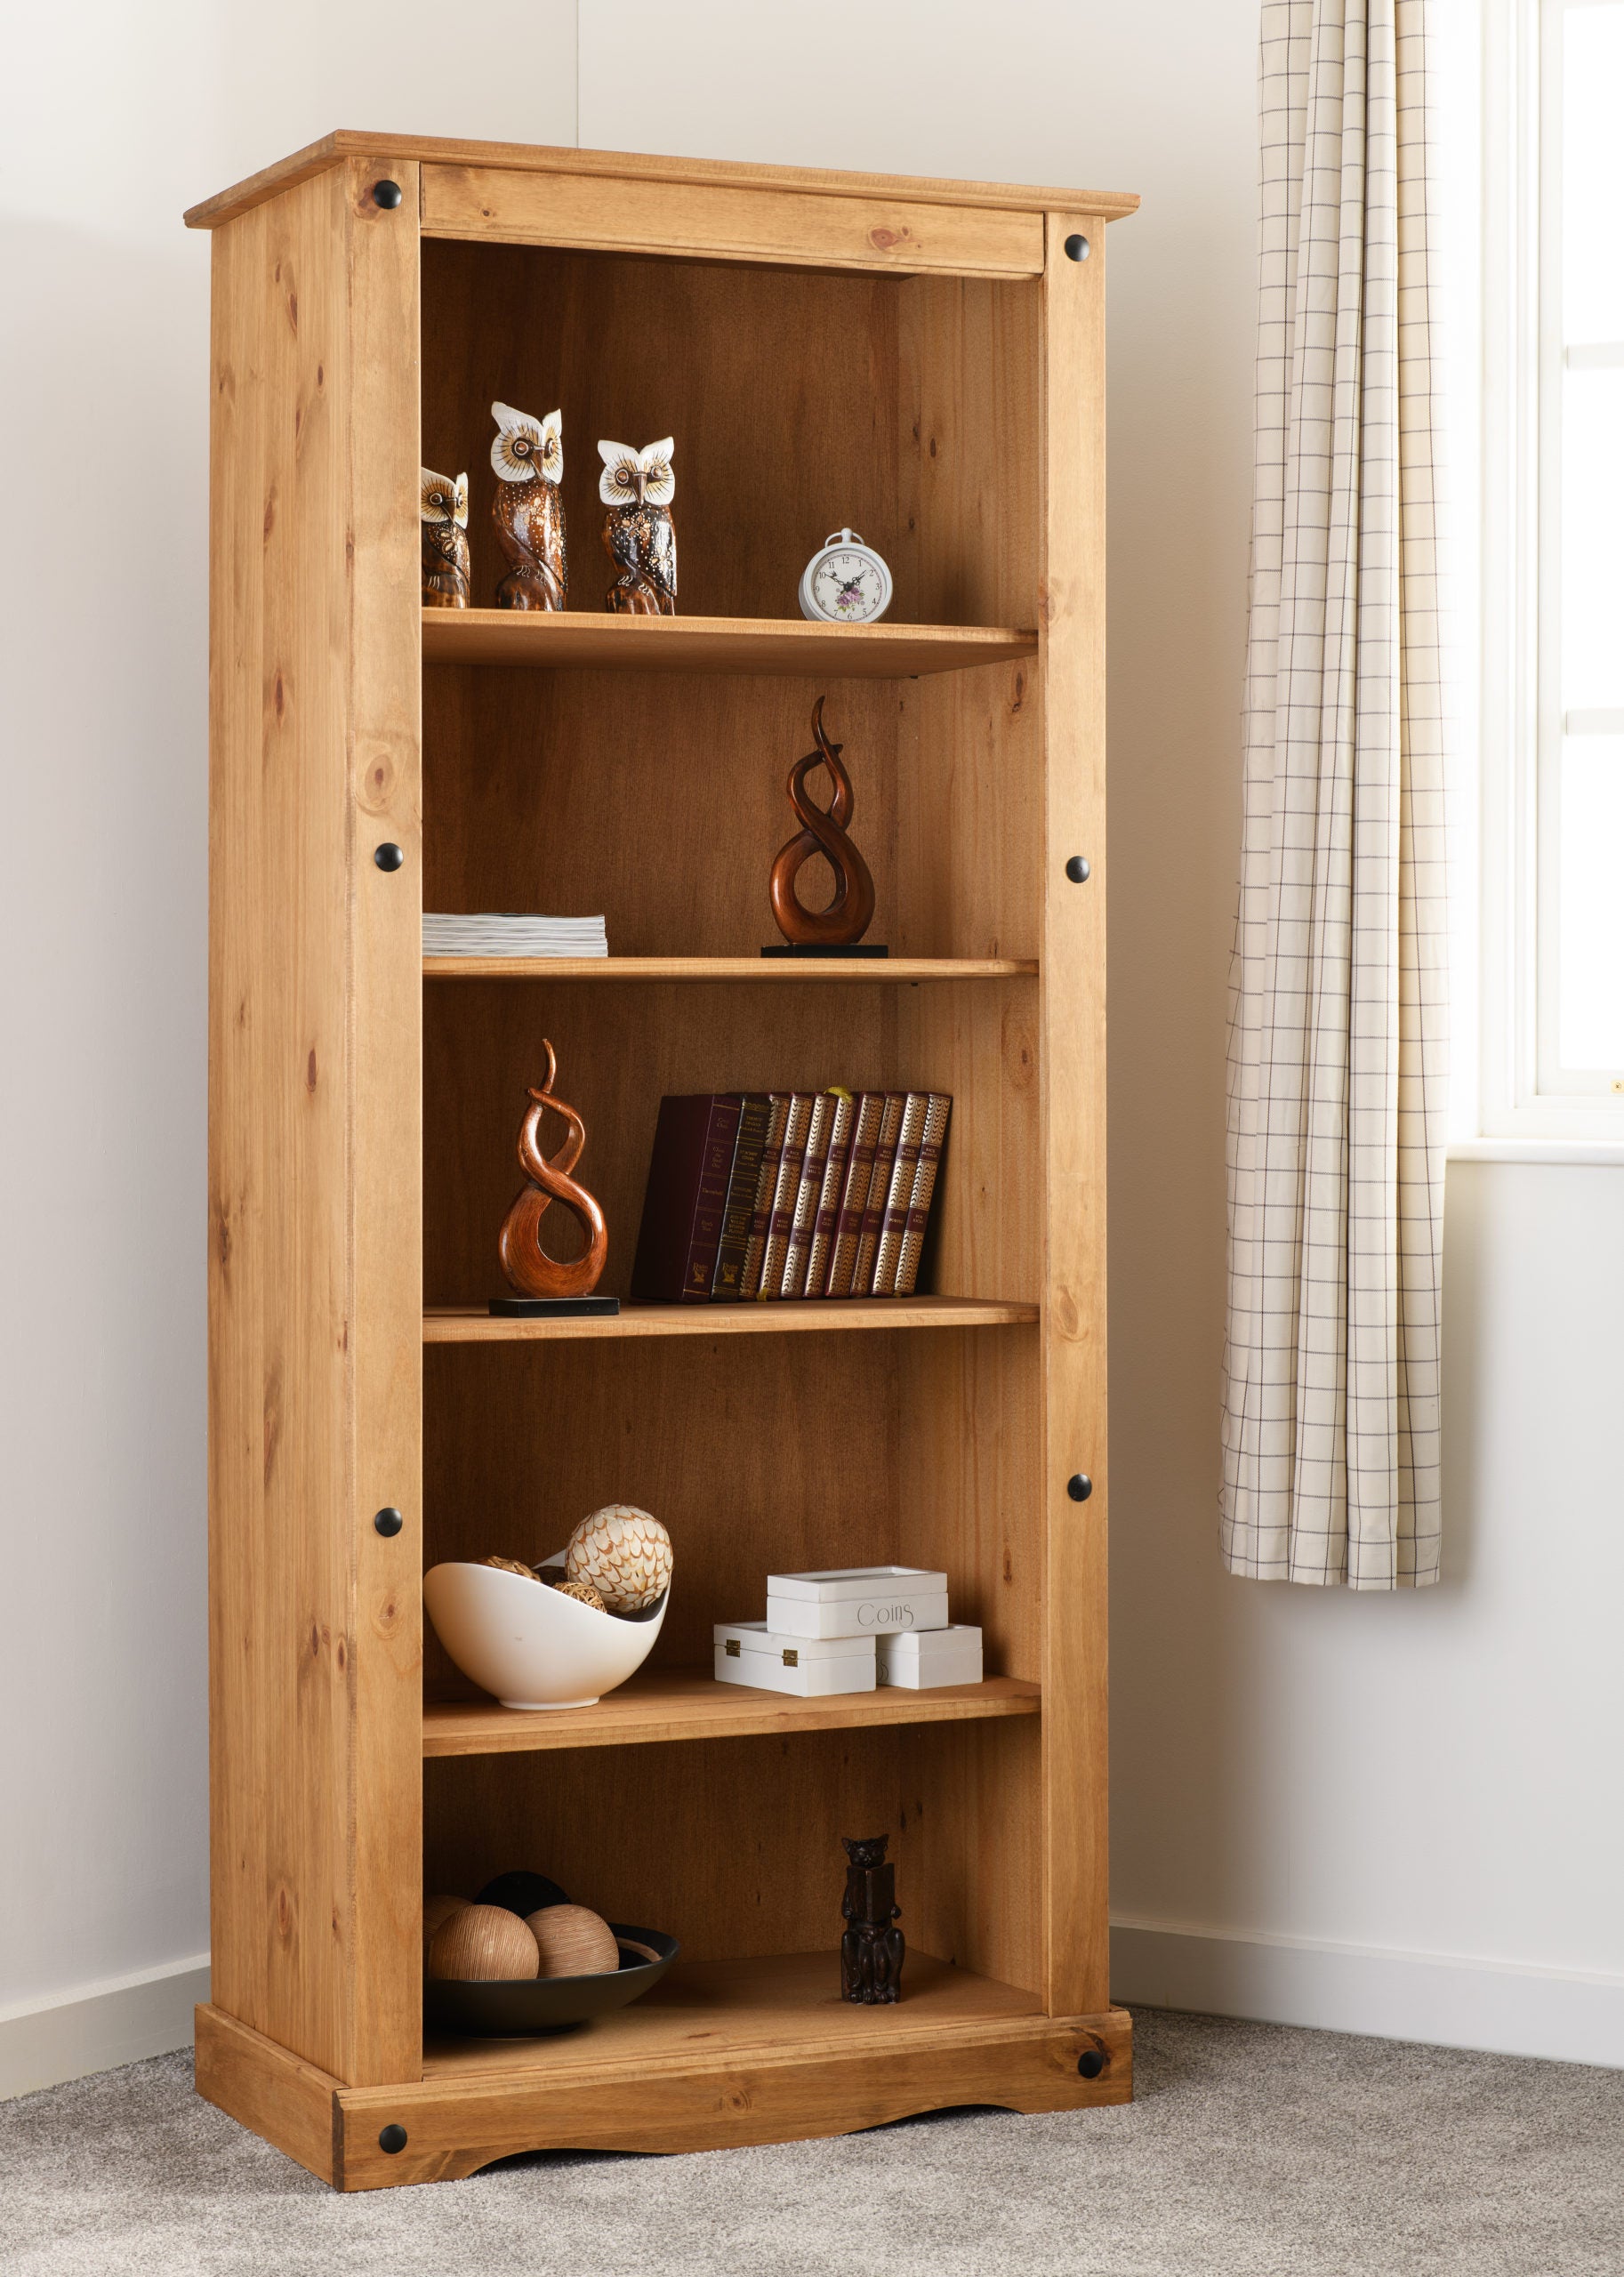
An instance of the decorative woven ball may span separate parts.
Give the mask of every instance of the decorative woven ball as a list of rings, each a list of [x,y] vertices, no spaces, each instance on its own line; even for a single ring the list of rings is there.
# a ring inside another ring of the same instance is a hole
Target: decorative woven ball
[[[512,1870],[496,1876],[478,1891],[477,1902],[479,1905],[501,1907],[524,1919],[540,1909],[569,1903],[567,1893],[558,1884],[544,1875],[528,1870]]]
[[[519,1561],[498,1556],[490,1556],[482,1561],[486,1565],[532,1580],[538,1578],[534,1569]]]
[[[623,1614],[639,1612],[654,1604],[671,1583],[673,1567],[672,1546],[665,1527],[648,1513],[632,1506],[613,1505],[599,1509],[582,1521],[570,1538],[565,1558],[569,1581],[590,1583],[599,1590],[608,1613]]]
[[[559,1593],[599,1611],[607,1611],[602,1595],[591,1582],[562,1580],[553,1585]]]
[[[423,1911],[423,1945],[426,1953],[437,1932],[445,1922],[467,1907],[470,1902],[458,1895],[440,1894],[425,1898]]]
[[[540,1954],[540,1976],[551,1978],[612,1972],[620,1967],[618,1943],[606,1920],[586,1907],[572,1904],[550,1906],[529,1916],[526,1926],[533,1935]]]
[[[431,1978],[461,1981],[515,1981],[536,1978],[540,1964],[536,1939],[526,1921],[504,1908],[474,1904],[462,1908],[440,1925],[428,1951],[428,1974]]]

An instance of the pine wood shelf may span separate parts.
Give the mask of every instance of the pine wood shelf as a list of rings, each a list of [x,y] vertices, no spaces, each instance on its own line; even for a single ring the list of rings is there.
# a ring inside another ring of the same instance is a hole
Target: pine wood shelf
[[[424,2080],[434,2085],[483,2085],[543,2072],[556,2078],[589,2077],[610,2066],[653,2064],[684,2055],[698,2034],[736,2056],[918,2044],[938,2032],[970,2027],[997,2035],[1012,2019],[1041,2019],[1041,2004],[1034,1995],[921,1952],[909,1951],[905,1967],[906,1999],[893,2008],[867,2007],[840,1999],[838,1951],[678,1963],[647,1997],[602,2022],[587,2042],[579,2036],[516,2043],[426,2040]]]
[[[522,1711],[504,1708],[488,1699],[430,1701],[423,1706],[424,1758],[471,1756],[889,1726],[1035,1716],[1041,1711],[1041,1692],[1036,1683],[996,1676],[976,1684],[911,1691],[901,1686],[807,1700],[720,1683],[707,1670],[664,1670],[638,1676],[591,1708],[553,1711]]]
[[[797,1300],[682,1306],[623,1303],[620,1314],[572,1317],[516,1318],[494,1316],[478,1307],[430,1308],[423,1314],[422,1335],[425,1344],[486,1343],[881,1330],[1001,1327],[1034,1324],[1041,1316],[1034,1303],[927,1295],[903,1299]]]
[[[424,664],[466,664],[539,669],[678,671],[744,676],[919,677],[1036,656],[1037,632],[1015,628],[891,624],[845,626],[792,619],[689,616],[652,618],[567,611],[557,614],[474,608],[422,612],[422,654]]]
[[[424,979],[590,980],[634,982],[758,983],[862,982],[904,984],[1036,978],[1039,969],[1037,960],[887,958],[791,959],[738,957],[625,957],[586,958],[425,955],[422,963]]]

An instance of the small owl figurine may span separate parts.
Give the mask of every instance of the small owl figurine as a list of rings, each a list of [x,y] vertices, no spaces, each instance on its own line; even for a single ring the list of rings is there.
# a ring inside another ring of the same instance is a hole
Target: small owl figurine
[[[469,541],[466,533],[468,519],[468,478],[464,471],[454,482],[425,468],[421,470],[420,503],[422,556],[422,598],[424,607],[467,608],[470,603],[470,569]]]
[[[540,422],[498,401],[491,408],[499,430],[491,447],[492,465],[499,479],[493,511],[498,543],[511,567],[495,591],[498,607],[559,611],[566,607],[567,572],[565,519],[559,487],[562,474],[561,413],[556,410]]]
[[[675,616],[677,583],[676,537],[668,505],[674,495],[673,439],[668,438],[636,451],[617,443],[600,440],[598,447],[604,464],[599,481],[600,497],[609,508],[602,534],[606,551],[620,575],[607,594],[606,606],[611,613]]]

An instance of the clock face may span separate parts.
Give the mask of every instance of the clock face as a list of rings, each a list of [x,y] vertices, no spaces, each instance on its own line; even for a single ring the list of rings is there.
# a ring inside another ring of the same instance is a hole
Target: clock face
[[[839,547],[827,552],[817,562],[811,579],[811,597],[819,612],[831,621],[864,622],[878,615],[885,604],[884,587],[879,568],[868,555]]]

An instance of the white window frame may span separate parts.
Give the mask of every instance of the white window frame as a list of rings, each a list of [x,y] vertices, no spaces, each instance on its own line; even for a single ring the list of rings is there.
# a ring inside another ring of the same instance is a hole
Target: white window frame
[[[1559,1156],[1564,1145],[1624,1162],[1624,1095],[1614,1095],[1606,1073],[1552,1087],[1556,964],[1548,945],[1556,923],[1556,801],[1563,731],[1552,592],[1557,575],[1562,346],[1558,297],[1550,294],[1541,311],[1540,277],[1556,275],[1559,253],[1559,46],[1565,10],[1588,0],[1485,0],[1483,125],[1483,256],[1482,275],[1481,728],[1481,1030],[1479,1127],[1487,1142],[1527,1142]]]

